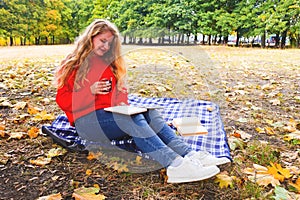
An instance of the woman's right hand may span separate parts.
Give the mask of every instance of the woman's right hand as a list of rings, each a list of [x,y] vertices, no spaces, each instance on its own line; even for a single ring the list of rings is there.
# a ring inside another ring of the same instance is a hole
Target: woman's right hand
[[[101,95],[108,94],[111,90],[111,81],[110,81],[107,79],[103,79],[100,81],[98,81],[91,85],[90,89],[92,94],[96,95],[97,94],[103,94]]]

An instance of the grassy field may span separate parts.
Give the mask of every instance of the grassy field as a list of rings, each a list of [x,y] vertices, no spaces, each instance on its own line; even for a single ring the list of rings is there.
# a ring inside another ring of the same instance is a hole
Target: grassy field
[[[147,97],[162,97],[191,98],[212,101],[219,105],[231,152],[233,163],[222,166],[220,176],[199,182],[183,184],[165,184],[165,171],[158,170],[144,174],[118,173],[122,166],[111,163],[109,167],[98,160],[89,160],[85,154],[61,151],[58,155],[51,157],[51,163],[36,166],[32,161],[44,156],[51,150],[59,148],[47,137],[37,132],[42,125],[50,123],[61,112],[55,103],[55,89],[52,83],[54,70],[59,63],[72,49],[73,45],[51,46],[0,47],[0,66],[1,70],[0,83],[0,199],[32,199],[57,193],[64,199],[71,199],[77,188],[98,188],[100,194],[110,199],[275,199],[300,199],[300,132],[300,50],[294,49],[281,50],[277,49],[239,48],[220,46],[123,46],[123,50],[128,66],[128,83],[131,93]],[[101,198],[93,193],[93,198]]]

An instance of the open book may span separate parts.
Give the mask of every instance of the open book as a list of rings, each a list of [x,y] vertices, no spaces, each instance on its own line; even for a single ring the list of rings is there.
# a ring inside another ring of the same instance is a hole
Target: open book
[[[208,130],[202,125],[199,118],[195,117],[184,117],[182,118],[175,118],[172,123],[176,128],[178,132],[181,136],[192,136],[197,135],[208,134]]]
[[[132,115],[141,113],[145,112],[150,109],[161,109],[165,107],[157,106],[146,106],[140,107],[129,105],[124,105],[122,106],[116,106],[105,108],[103,109],[106,111],[122,114],[128,115]]]
[[[116,106],[104,108],[105,112],[106,111],[122,114],[128,115],[132,115],[145,112],[147,111],[147,108],[144,108],[127,105],[123,105],[125,106]]]

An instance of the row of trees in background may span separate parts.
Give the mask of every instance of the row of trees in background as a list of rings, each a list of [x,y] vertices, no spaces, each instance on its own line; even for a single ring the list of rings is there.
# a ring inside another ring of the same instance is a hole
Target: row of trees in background
[[[183,43],[196,42],[208,43],[215,42],[227,43],[229,34],[230,35],[234,32],[237,38],[236,45],[238,45],[240,37],[249,38],[260,35],[261,39],[261,45],[265,47],[266,34],[276,34],[276,46],[284,47],[286,37],[290,38],[292,46],[299,46],[300,42],[300,0],[145,0],[32,0],[0,0],[0,35],[2,39],[1,43],[6,45],[47,44],[52,44],[69,43],[73,42],[83,29],[95,18],[107,18],[116,24],[120,30],[124,38],[124,43],[175,43],[179,44]],[[192,41],[188,40],[193,36]],[[201,33],[202,38],[198,38]]]

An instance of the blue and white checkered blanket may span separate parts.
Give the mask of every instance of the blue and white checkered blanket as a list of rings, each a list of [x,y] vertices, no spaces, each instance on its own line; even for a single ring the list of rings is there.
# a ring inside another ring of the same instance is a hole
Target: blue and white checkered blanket
[[[163,109],[158,109],[167,123],[171,124],[171,123],[174,118],[187,117],[197,117],[201,119],[202,125],[206,127],[209,133],[204,135],[182,137],[195,150],[204,150],[209,152],[216,157],[226,157],[231,159],[229,147],[227,143],[227,139],[221,118],[219,108],[216,104],[208,101],[188,99],[184,99],[182,100],[174,98],[145,98],[134,95],[129,95],[129,102],[131,105],[147,107],[163,107]],[[70,125],[65,115],[60,115],[48,128],[60,138],[71,143],[76,143],[84,146],[88,143],[78,136],[75,127],[71,126]],[[130,140],[112,141],[113,145],[121,146],[121,148],[132,148],[135,146],[131,138]],[[171,128],[176,129],[172,125]]]

